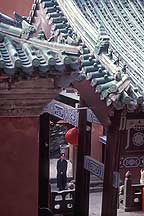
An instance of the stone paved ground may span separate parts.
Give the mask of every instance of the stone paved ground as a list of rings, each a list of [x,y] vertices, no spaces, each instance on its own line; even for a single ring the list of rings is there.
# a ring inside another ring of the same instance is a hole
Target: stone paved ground
[[[93,193],[90,193],[89,211],[89,216],[101,216],[101,210],[102,196],[102,192],[97,192]],[[142,212],[143,211],[135,212],[125,212],[123,208],[121,207],[122,208],[118,209],[117,216],[144,216],[144,211]],[[55,191],[57,190],[56,184],[52,184],[52,190]]]
[[[90,193],[90,199],[89,212],[89,216],[101,216],[101,208],[102,196],[102,192],[97,192],[95,193]],[[144,211],[142,212],[143,211],[135,212],[125,212],[123,208],[122,208],[118,209],[118,211],[117,216],[144,216]]]
[[[101,210],[102,196],[102,192],[97,192],[93,193],[90,193],[89,211],[89,216],[101,216]],[[120,208],[119,210],[118,208],[118,212],[117,216],[144,216],[144,211],[142,212],[125,212],[124,209]],[[50,161],[50,177],[54,179],[56,178],[56,163],[57,159],[54,159]],[[72,166],[70,162],[68,160],[68,177],[71,177],[72,175]],[[54,191],[56,191],[57,190],[56,183],[54,184],[52,184],[52,188],[50,188]]]

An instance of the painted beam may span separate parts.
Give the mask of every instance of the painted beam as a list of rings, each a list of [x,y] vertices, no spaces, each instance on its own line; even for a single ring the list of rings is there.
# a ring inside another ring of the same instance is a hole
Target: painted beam
[[[71,106],[65,104],[61,102],[54,100],[53,100],[45,106],[43,110],[43,112],[47,112],[52,115],[64,120],[64,121],[77,127],[78,125],[79,112],[79,108],[75,108]],[[87,121],[93,123],[100,123],[95,115],[91,110],[87,108]]]

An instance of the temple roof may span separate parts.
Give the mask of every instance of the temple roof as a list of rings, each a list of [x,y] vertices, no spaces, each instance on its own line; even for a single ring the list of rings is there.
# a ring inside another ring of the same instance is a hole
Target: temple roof
[[[56,40],[59,45],[75,47],[79,50],[81,62],[79,80],[87,80],[95,92],[99,94],[100,100],[105,101],[105,103],[108,107],[112,106],[119,110],[127,107],[129,111],[133,111],[138,108],[143,110],[143,91],[144,87],[143,72],[144,66],[143,62],[144,58],[143,52],[143,36],[144,32],[143,25],[143,14],[144,6],[141,1],[121,1],[106,1],[102,0],[98,1],[92,0],[80,0],[76,1],[72,0],[35,0],[31,10],[29,16],[26,20],[30,25],[33,24],[37,29],[36,20],[40,13],[36,13],[41,10],[41,15],[40,19],[44,19],[51,29],[49,35],[42,29],[48,41],[42,43],[51,43]],[[30,50],[34,51],[36,58],[40,62],[38,68],[41,64],[41,71],[44,65],[40,61],[39,57],[40,53],[44,59],[45,57],[41,48],[34,48],[30,46]],[[56,56],[53,51],[51,54],[55,59],[58,54],[58,62],[63,57],[63,51],[60,56],[58,50]],[[29,34],[24,34],[24,38],[30,41]],[[68,53],[64,52],[68,55],[77,56],[79,53]],[[10,42],[15,48],[17,52],[17,43]],[[2,43],[5,48],[8,40],[7,38]],[[22,47],[25,52],[25,42]],[[44,28],[42,24],[40,28]],[[50,53],[50,49],[46,50]]]
[[[10,76],[17,75],[15,76],[29,77],[38,73],[40,75],[64,75],[65,73],[78,70],[79,66],[79,51],[77,47],[66,45],[65,47],[61,44],[54,42],[48,42],[43,38],[40,39],[36,37],[28,38],[30,39],[25,38],[25,33],[22,28],[11,25],[13,20],[11,19],[5,19],[4,22],[0,22],[0,71],[1,75],[6,75]]]
[[[108,106],[114,105],[117,110],[122,109],[126,106],[131,112],[144,103],[143,102],[143,95],[144,83],[143,74],[144,68],[143,59],[144,61],[143,36],[144,32],[143,25],[143,15],[141,11],[144,11],[144,6],[141,1],[112,1],[78,0],[79,1],[71,0],[61,0],[57,1],[51,0],[48,1],[44,0],[34,1],[32,9],[28,18],[28,22],[32,23],[37,11],[43,8],[45,18],[51,26],[51,37],[59,36],[60,43],[76,45],[80,47],[81,53],[81,76],[89,81],[91,85],[100,96],[100,99],[105,101]]]

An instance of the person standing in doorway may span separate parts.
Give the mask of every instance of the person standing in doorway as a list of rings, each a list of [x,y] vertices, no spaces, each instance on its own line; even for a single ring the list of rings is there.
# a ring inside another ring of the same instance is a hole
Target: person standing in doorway
[[[57,187],[58,187],[60,191],[65,189],[67,181],[67,161],[65,159],[65,155],[66,154],[62,153],[59,160],[57,162]]]

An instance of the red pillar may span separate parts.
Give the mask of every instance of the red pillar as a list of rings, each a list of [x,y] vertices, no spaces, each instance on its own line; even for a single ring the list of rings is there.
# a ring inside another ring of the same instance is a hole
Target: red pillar
[[[103,194],[102,207],[102,211],[101,215],[104,216],[116,216],[117,214],[117,205],[118,191],[119,185],[115,185],[116,181],[115,182],[116,176],[117,178],[119,174],[120,154],[121,150],[123,141],[123,136],[119,135],[122,133],[119,131],[120,119],[120,114],[116,115],[111,119],[111,125],[108,129],[107,134],[107,142],[106,147],[105,158],[104,167],[105,165],[104,174]]]
[[[142,211],[144,211],[144,186],[142,189]]]

